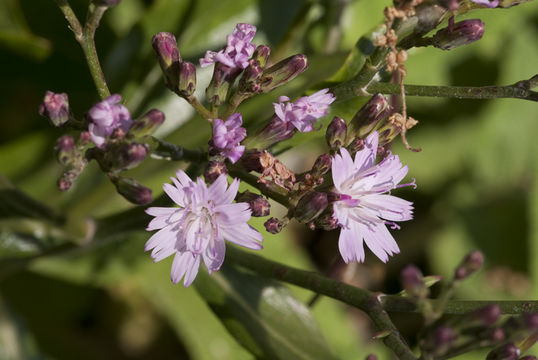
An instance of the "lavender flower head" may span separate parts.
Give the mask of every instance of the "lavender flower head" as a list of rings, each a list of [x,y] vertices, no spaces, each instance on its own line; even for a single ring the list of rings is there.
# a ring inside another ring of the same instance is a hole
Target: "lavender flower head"
[[[256,47],[251,41],[255,35],[256,31],[256,27],[246,23],[238,23],[233,33],[227,36],[227,46],[218,52],[208,51],[206,52],[205,57],[200,59],[200,64],[202,68],[208,66],[213,63],[219,62],[231,68],[237,68],[244,69],[249,65],[248,61],[253,54]]]
[[[213,136],[212,141],[214,146],[219,150],[220,154],[224,156],[234,163],[241,157],[246,147],[238,144],[246,137],[246,129],[242,127],[242,117],[240,113],[234,113],[225,122],[220,119],[215,119],[213,123]]]
[[[229,187],[225,175],[221,175],[209,188],[200,177],[194,182],[180,169],[176,174],[177,178],[171,178],[174,184],[164,184],[163,188],[166,193],[179,207],[152,207],[145,210],[148,214],[155,217],[149,224],[146,231],[159,230],[146,242],[145,251],[152,250],[151,257],[157,262],[169,256],[174,255],[171,271],[171,280],[175,285],[184,277],[184,286],[189,286],[197,275],[202,259],[209,273],[219,270],[223,262],[225,254],[225,240],[252,249],[258,250],[262,248],[262,235],[247,224],[251,216],[251,212],[247,203],[232,203],[237,194],[239,182],[236,178]]]
[[[111,135],[116,128],[120,128],[125,131],[129,129],[133,123],[128,109],[120,103],[122,97],[118,94],[113,94],[102,101],[94,105],[88,112],[87,116],[90,121],[88,128],[92,140],[97,147],[104,148],[107,136]]]
[[[285,123],[291,124],[301,132],[308,132],[314,130],[313,125],[316,119],[326,115],[328,113],[329,105],[336,99],[330,92],[329,94],[328,89],[323,89],[309,96],[302,97],[291,103],[289,98],[285,96],[279,97],[279,103],[274,103],[275,114]]]
[[[499,2],[498,0],[472,0],[474,3],[482,5],[490,8],[494,8],[498,6]]]
[[[332,176],[339,200],[333,203],[334,216],[338,221],[341,230],[339,238],[339,250],[345,262],[356,261],[363,262],[365,257],[363,241],[374,254],[384,262],[388,261],[388,256],[399,253],[399,247],[385,225],[389,224],[393,228],[400,228],[393,221],[401,221],[412,220],[413,203],[385,193],[393,189],[416,184],[404,184],[398,185],[408,172],[408,167],[402,165],[397,155],[389,155],[378,164],[375,164],[378,146],[378,133],[374,132],[366,138],[364,148],[357,152],[354,161],[346,149],[341,148],[340,154],[335,155],[332,164]]]

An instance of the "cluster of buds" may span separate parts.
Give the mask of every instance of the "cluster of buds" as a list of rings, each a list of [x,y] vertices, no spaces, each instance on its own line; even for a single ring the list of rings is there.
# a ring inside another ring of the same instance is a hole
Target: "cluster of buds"
[[[152,201],[151,191],[139,184],[133,179],[124,179],[119,173],[137,166],[146,158],[151,142],[151,135],[164,121],[164,114],[158,110],[152,109],[137,119],[132,119],[128,109],[121,102],[121,96],[117,94],[112,95],[93,106],[81,121],[77,120],[70,111],[67,94],[56,94],[48,91],[39,110],[40,114],[47,117],[53,125],[65,127],[78,130],[82,129],[76,142],[72,135],[64,135],[58,139],[55,149],[58,160],[66,169],[58,181],[59,190],[65,191],[69,189],[91,159],[95,159],[104,173],[108,175],[120,193],[128,200],[136,204],[146,204]]]
[[[503,320],[500,306],[496,304],[487,305],[476,309],[464,315],[454,316],[447,318],[440,317],[445,311],[446,301],[433,300],[429,298],[429,286],[440,281],[440,277],[424,277],[419,269],[413,265],[409,265],[402,270],[401,275],[402,284],[405,290],[404,294],[423,313],[426,328],[420,332],[419,344],[421,348],[423,357],[438,358],[447,358],[459,353],[459,349],[463,347],[469,350],[487,347],[493,348],[487,356],[487,360],[517,360],[526,347],[518,348],[515,344],[525,344],[525,339],[534,337],[538,328],[538,313],[527,313],[520,316],[514,316]],[[458,284],[480,269],[484,261],[483,254],[478,251],[473,251],[467,255],[455,269],[453,280],[441,291],[440,298],[446,300],[450,298]]]

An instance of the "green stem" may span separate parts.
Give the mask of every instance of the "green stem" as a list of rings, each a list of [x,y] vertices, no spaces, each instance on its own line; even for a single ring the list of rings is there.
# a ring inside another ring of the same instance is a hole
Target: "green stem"
[[[505,98],[515,98],[533,101],[538,101],[538,92],[530,90],[538,84],[538,75],[528,80],[520,81],[514,84],[505,86],[491,86],[477,87],[455,86],[445,86],[405,85],[405,94],[411,96],[439,97],[465,99],[482,99]],[[364,90],[369,94],[379,93],[386,94],[400,94],[400,85],[388,83],[377,82],[369,84]]]
[[[96,6],[92,3],[89,7],[88,14],[84,29],[77,18],[67,0],[56,0],[56,2],[69,24],[75,36],[76,41],[80,44],[84,54],[93,80],[101,100],[111,95],[107,86],[105,78],[100,65],[95,45],[94,38],[95,32],[103,15],[107,8],[103,6]]]
[[[197,98],[193,95],[190,96],[186,98],[185,98],[189,103],[197,112],[199,115],[210,123],[212,123],[212,119],[214,118],[213,114],[199,102]]]
[[[76,40],[80,43],[82,40],[83,34],[83,30],[81,25],[77,17],[74,13],[67,0],[55,0],[58,6],[64,15],[69,24],[70,29],[74,34]]]
[[[498,300],[450,300],[445,302],[445,306],[443,312],[444,314],[461,315],[469,313],[486,306],[495,304],[499,306],[502,314],[509,315],[517,315],[527,313],[538,312],[538,301],[534,300]],[[390,312],[420,312],[419,308],[407,298],[396,295],[380,295],[379,299],[384,309]],[[441,299],[431,299],[432,305],[437,307],[443,300]]]
[[[96,49],[94,39],[96,30],[103,15],[108,8],[104,6],[97,6],[90,4],[88,15],[84,28],[83,37],[81,44],[90,72],[99,95],[101,99],[107,98],[110,94],[99,60]]]
[[[398,358],[403,359],[417,359],[403,339],[394,325],[391,321],[387,313],[382,307],[376,294],[350,285],[333,280],[316,273],[293,268],[283,265],[243,251],[231,246],[227,250],[227,259],[240,266],[251,270],[261,275],[273,278],[293,284],[342,301],[366,312],[374,324],[378,332],[387,334],[383,339],[384,343],[393,350]]]

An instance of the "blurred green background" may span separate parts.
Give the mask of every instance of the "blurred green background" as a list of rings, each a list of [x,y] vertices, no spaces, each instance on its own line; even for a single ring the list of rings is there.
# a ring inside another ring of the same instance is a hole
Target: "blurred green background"
[[[64,130],[52,128],[36,111],[46,90],[68,93],[73,112],[81,117],[98,98],[80,49],[54,1],[6,0],[0,2],[0,194],[7,194],[15,188],[69,219],[61,230],[44,220],[13,212],[7,197],[0,200],[0,263],[0,359],[248,359],[255,358],[232,337],[226,327],[250,349],[272,358],[299,351],[297,358],[320,358],[328,348],[339,359],[360,359],[372,351],[384,359],[391,358],[387,350],[372,338],[372,328],[365,314],[324,297],[312,309],[313,318],[303,305],[313,294],[303,289],[269,284],[228,267],[209,279],[202,270],[193,287],[174,286],[169,279],[170,259],[154,265],[142,247],[150,234],[141,231],[108,237],[92,250],[36,259],[17,271],[10,271],[13,259],[33,256],[75,238],[82,242],[97,219],[131,207],[92,163],[68,193],[59,193],[55,184],[62,170],[54,159],[52,147]],[[465,283],[456,296],[462,299],[538,299],[538,283],[538,107],[536,103],[511,99],[489,100],[457,100],[409,98],[409,113],[421,123],[407,134],[411,145],[423,147],[420,153],[407,152],[397,139],[393,149],[409,167],[409,176],[416,178],[418,190],[399,190],[397,195],[416,203],[416,218],[394,234],[402,251],[385,265],[369,252],[365,264],[355,264],[340,272],[348,282],[369,289],[390,292],[399,292],[398,273],[405,264],[416,263],[425,273],[448,276],[467,251],[478,248],[487,256],[484,270]],[[167,120],[157,135],[190,148],[204,148],[211,131],[184,102],[165,89],[150,44],[151,35],[163,30],[176,33],[183,58],[196,63],[207,49],[217,50],[238,21],[254,23],[259,30],[254,42],[277,48],[291,23],[306,10],[306,2],[277,0],[126,0],[106,13],[96,35],[96,43],[111,91],[122,95],[134,117],[155,106],[165,112]],[[474,11],[462,18],[479,17],[487,24],[483,40],[449,52],[428,47],[409,51],[407,83],[435,85],[506,85],[538,74],[538,2],[533,2],[512,8]],[[286,87],[246,102],[240,109],[251,128],[270,115],[278,95],[296,96],[333,74],[360,36],[382,21],[382,10],[390,1],[355,0],[339,12],[342,1],[321,1],[310,7],[298,35],[281,54],[307,53],[311,62],[310,69]],[[265,234],[263,256],[296,267],[326,272],[337,254],[337,232],[322,233],[294,224],[278,235]],[[302,171],[324,150],[323,131],[291,140],[280,159],[295,171]],[[161,187],[181,164],[150,159],[129,174],[160,195]],[[395,322],[412,344],[420,322],[420,317],[394,313]],[[254,344],[234,318],[238,311],[246,315],[241,320],[265,329],[270,335],[253,332]],[[351,116],[364,100],[333,108],[331,115]],[[198,93],[202,95],[211,75],[207,68],[198,73]],[[72,1],[73,9],[83,20],[88,1]],[[261,230],[265,219],[253,219],[252,225]],[[320,349],[308,350],[308,340],[319,343]],[[274,204],[273,215],[284,215],[284,209]],[[263,335],[271,339],[265,344],[255,343]],[[290,321],[283,321],[285,311],[290,311]]]

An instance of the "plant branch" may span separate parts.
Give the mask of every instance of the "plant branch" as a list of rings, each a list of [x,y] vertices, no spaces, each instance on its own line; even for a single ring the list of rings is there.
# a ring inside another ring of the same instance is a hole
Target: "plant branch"
[[[538,101],[538,92],[530,90],[538,85],[538,74],[531,78],[532,79],[517,82],[511,85],[503,86],[468,87],[464,86],[447,86],[405,85],[405,95],[412,96],[439,97],[465,99],[482,99],[505,98],[514,98],[534,101]],[[368,85],[364,90],[368,94],[380,93],[385,94],[401,94],[400,84],[377,82]]]
[[[100,98],[103,99],[111,95],[100,65],[94,41],[95,32],[104,13],[107,9],[107,6],[95,6],[92,2],[89,7],[87,19],[83,28],[73,11],[67,0],[56,0],[56,2],[69,24],[75,36],[75,38],[80,45],[84,54],[93,80]]]
[[[377,296],[374,293],[339,282],[313,272],[297,269],[280,264],[246,252],[230,245],[227,250],[227,259],[240,266],[251,270],[261,275],[287,282],[342,301],[366,312],[374,324],[378,332],[387,334],[383,339],[384,343],[393,350],[397,357],[404,360],[417,359],[403,339],[394,325],[391,321],[386,311],[382,308]]]

